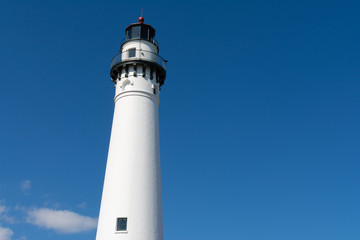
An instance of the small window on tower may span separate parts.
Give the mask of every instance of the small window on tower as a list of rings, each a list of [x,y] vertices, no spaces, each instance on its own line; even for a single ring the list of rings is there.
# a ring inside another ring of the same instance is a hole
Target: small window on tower
[[[126,231],[127,229],[127,218],[117,218],[117,222],[116,231]]]
[[[137,56],[136,55],[136,49],[134,48],[132,48],[128,50],[128,56],[129,58]]]

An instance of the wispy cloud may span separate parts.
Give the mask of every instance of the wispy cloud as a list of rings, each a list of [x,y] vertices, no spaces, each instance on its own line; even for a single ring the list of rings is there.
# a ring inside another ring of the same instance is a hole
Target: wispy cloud
[[[7,223],[12,224],[16,221],[15,220],[13,217],[8,216],[8,208],[0,202],[0,220]],[[2,240],[1,237],[0,240]]]
[[[53,230],[57,232],[66,234],[71,233],[77,233],[91,230],[96,228],[97,223],[97,219],[86,216],[83,216],[71,211],[65,210],[57,210],[45,208],[41,208],[37,209],[33,209],[28,212],[28,216],[27,221],[30,223],[40,227]]]
[[[24,194],[27,194],[25,195],[29,194],[29,193],[31,189],[31,181],[29,180],[25,180],[21,183],[20,188]]]
[[[10,228],[5,228],[0,226],[0,239],[3,240],[11,240],[11,236],[12,237],[14,233],[13,232]]]
[[[85,202],[83,202],[79,204],[78,203],[77,207],[82,208],[83,208],[83,209],[87,207],[89,205]]]
[[[2,206],[0,202],[0,216],[5,213],[6,209],[6,208],[3,204]]]

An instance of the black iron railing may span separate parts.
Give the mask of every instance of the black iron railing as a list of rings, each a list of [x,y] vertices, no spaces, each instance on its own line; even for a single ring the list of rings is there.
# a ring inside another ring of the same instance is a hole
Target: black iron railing
[[[154,53],[150,51],[142,50],[138,50],[132,49],[123,52],[119,52],[119,53],[115,55],[111,61],[111,68],[121,62],[123,62],[135,60],[140,60],[149,61],[155,63],[161,67],[166,71],[166,63],[167,61],[157,54]]]

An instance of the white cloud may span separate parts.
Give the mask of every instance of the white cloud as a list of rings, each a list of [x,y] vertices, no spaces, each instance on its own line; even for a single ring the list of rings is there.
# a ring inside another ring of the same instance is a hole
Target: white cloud
[[[30,192],[31,188],[31,182],[30,180],[26,180],[22,182],[20,186],[20,187],[23,192],[23,193],[28,194]]]
[[[34,209],[29,211],[27,221],[30,223],[40,227],[53,230],[60,233],[75,233],[92,230],[96,228],[97,224],[97,219],[86,216],[83,216],[71,211],[65,210],[57,210],[45,208],[40,208],[38,209]]]
[[[0,226],[0,240],[11,240],[12,234],[13,236],[13,231],[9,228],[5,228]]]

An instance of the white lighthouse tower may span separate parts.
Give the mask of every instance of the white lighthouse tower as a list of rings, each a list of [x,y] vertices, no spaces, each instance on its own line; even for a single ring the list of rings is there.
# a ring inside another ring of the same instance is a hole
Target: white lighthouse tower
[[[121,45],[120,52],[112,59],[110,76],[115,85],[115,106],[107,164],[97,231],[96,240],[163,240],[161,186],[160,159],[158,110],[160,89],[166,77],[166,62],[159,55],[159,46],[155,39],[155,29],[151,26],[144,23],[144,18],[140,17],[139,22],[129,25],[126,29],[126,36]]]

